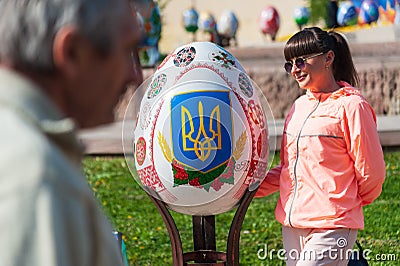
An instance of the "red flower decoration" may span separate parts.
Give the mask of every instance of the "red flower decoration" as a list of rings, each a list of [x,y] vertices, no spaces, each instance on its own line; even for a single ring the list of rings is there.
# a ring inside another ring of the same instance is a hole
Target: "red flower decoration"
[[[195,178],[189,181],[189,184],[193,186],[200,187],[201,187],[201,185],[198,177]]]
[[[184,168],[178,162],[174,160],[172,164],[173,167],[176,172],[174,176],[177,179],[182,180],[186,180],[188,179],[188,175]]]
[[[215,191],[219,191],[221,188],[223,184],[223,182],[221,182],[219,178],[216,178],[212,183],[211,187],[212,186],[215,190]]]

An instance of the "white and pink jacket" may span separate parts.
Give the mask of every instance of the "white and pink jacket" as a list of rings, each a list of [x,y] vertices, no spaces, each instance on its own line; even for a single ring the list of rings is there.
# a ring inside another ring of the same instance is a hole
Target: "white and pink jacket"
[[[280,165],[269,171],[267,175],[257,192],[256,197],[262,197],[279,190],[280,195],[275,212],[277,220],[283,225],[298,228],[352,228],[364,229],[364,223],[362,206],[370,203],[380,195],[386,172],[382,149],[377,132],[375,113],[371,107],[357,89],[344,82],[339,82],[340,89],[332,93],[315,93],[308,91],[295,102],[286,118],[281,146]]]

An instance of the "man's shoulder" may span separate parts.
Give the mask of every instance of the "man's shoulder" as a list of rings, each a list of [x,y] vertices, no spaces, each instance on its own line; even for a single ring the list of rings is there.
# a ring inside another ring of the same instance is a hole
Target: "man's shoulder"
[[[25,120],[18,115],[8,111],[0,111],[0,124],[2,124],[2,128],[0,132],[0,146],[2,151],[0,155],[0,172],[3,177],[9,180],[14,179],[18,182],[39,186],[41,182],[61,183],[76,189],[85,184],[80,170],[71,163],[57,146],[42,132],[38,126]]]

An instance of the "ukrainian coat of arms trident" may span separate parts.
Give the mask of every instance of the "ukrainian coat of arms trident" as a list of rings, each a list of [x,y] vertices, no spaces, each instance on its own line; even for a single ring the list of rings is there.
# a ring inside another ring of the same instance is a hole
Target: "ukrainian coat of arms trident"
[[[165,157],[172,165],[174,177],[174,186],[188,184],[208,191],[212,188],[217,191],[226,183],[229,184],[234,184],[234,175],[233,173],[236,161],[241,156],[246,140],[246,131],[243,132],[236,141],[235,147],[232,147],[234,137],[233,130],[233,124],[231,102],[229,95],[229,91],[197,91],[175,95],[171,100],[171,136],[172,150],[160,131],[158,134],[158,140]]]

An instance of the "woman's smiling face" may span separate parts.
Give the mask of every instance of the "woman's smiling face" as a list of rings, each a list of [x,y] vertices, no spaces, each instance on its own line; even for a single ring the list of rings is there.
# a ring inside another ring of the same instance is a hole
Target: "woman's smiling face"
[[[304,67],[300,68],[293,64],[292,71],[291,69],[291,74],[298,83],[300,88],[305,89],[309,89],[313,91],[318,91],[320,86],[326,83],[324,81],[327,77],[328,71],[326,71],[326,54],[320,54],[320,55],[304,60]],[[304,56],[304,58],[310,57],[313,54]]]

